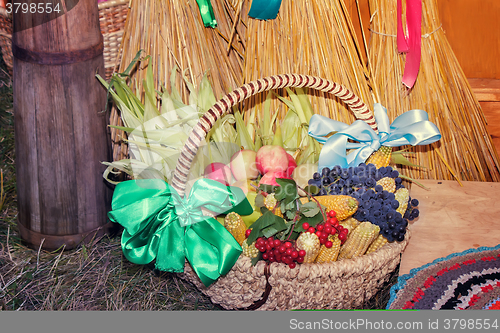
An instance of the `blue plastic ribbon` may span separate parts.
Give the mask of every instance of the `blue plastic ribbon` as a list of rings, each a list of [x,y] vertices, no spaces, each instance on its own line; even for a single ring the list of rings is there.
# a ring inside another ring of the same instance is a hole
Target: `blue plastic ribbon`
[[[253,0],[248,16],[258,19],[263,20],[275,19],[279,11],[282,0]]]
[[[330,168],[336,165],[343,167],[356,166],[366,161],[369,156],[381,146],[396,147],[406,145],[426,145],[438,141],[441,137],[439,130],[433,123],[428,120],[428,115],[425,111],[417,109],[406,112],[399,116],[390,124],[386,109],[381,104],[375,103],[374,108],[374,114],[379,132],[378,135],[364,120],[357,120],[350,125],[319,115],[312,115],[309,125],[309,135],[324,145],[320,153],[318,164],[319,171],[326,167]],[[352,149],[349,155],[345,152]],[[350,143],[349,139],[355,141]]]

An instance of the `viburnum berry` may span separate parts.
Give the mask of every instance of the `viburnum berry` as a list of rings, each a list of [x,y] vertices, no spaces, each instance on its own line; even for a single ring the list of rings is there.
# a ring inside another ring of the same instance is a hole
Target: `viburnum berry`
[[[347,234],[345,233],[340,233],[338,236],[338,237],[341,241],[345,241],[347,238]]]
[[[333,246],[333,242],[328,240],[329,241],[326,241],[324,245],[325,245],[326,248],[331,248]]]
[[[316,231],[315,233],[318,237],[319,239],[322,235],[322,232],[320,231]]]
[[[315,233],[316,231],[314,227],[310,227],[306,230],[310,233]]]
[[[319,231],[322,231],[324,229],[324,225],[319,225],[315,228]]]
[[[291,254],[291,257],[294,259],[298,258],[300,255],[300,251],[293,250]],[[305,252],[304,255],[305,257]]]
[[[293,251],[293,249],[291,248],[287,248],[285,252],[287,256],[288,255],[291,255]]]
[[[252,230],[251,229],[247,229],[245,233],[245,237],[248,238]]]
[[[305,257],[306,253],[306,251],[304,250],[299,250],[298,252],[298,256],[301,257]]]
[[[304,257],[303,256],[299,256],[299,258],[298,256],[296,260],[297,262],[298,263],[303,263],[304,259]]]
[[[279,247],[281,245],[281,241],[279,239],[275,239],[277,240],[274,240],[274,247]]]
[[[295,262],[291,262],[289,265],[290,269],[292,269],[296,267],[296,263]]]
[[[333,218],[336,216],[336,212],[334,210],[330,210],[328,213],[328,217]]]
[[[279,248],[279,252],[281,253],[285,253],[286,249],[287,248],[283,245],[282,244]]]
[[[268,253],[263,253],[262,255],[262,259],[267,260],[269,259],[269,257]]]
[[[285,247],[290,248],[292,248],[292,243],[288,241],[284,243]]]
[[[324,230],[326,234],[330,234],[332,230],[332,228],[330,227],[325,227]]]
[[[305,222],[302,224],[302,228],[305,230],[308,230],[310,226],[309,223]]]

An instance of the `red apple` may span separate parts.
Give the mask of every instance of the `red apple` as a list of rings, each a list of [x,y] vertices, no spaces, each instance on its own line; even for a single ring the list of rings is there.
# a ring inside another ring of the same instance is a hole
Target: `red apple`
[[[256,159],[257,167],[260,173],[264,175],[269,172],[274,171],[286,171],[289,163],[286,151],[281,146],[273,145],[265,145],[260,148],[257,152]]]
[[[297,164],[293,156],[288,153],[287,152],[288,162],[288,166],[286,170],[286,173],[289,179],[291,177],[294,171],[297,166]]]
[[[258,177],[259,173],[256,163],[256,157],[257,153],[252,150],[245,149],[237,152],[231,157],[230,168],[234,178],[237,180],[250,179],[254,179]]]
[[[278,171],[274,172],[272,171],[263,175],[261,179],[260,180],[259,185],[264,184],[276,186],[280,185],[276,182],[276,178],[283,178],[290,179],[290,177],[283,171]]]
[[[231,180],[231,172],[229,167],[223,163],[216,162],[212,163],[211,163],[205,168],[204,173],[204,177],[210,179],[218,181],[226,186],[230,184]]]

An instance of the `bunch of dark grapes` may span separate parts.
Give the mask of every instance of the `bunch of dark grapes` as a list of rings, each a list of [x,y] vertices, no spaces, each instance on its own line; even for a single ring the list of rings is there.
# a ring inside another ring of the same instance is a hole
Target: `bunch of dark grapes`
[[[355,167],[342,168],[341,166],[337,165],[331,169],[327,167],[322,169],[321,173],[314,173],[313,178],[309,180],[308,184],[319,188],[319,193],[316,195],[335,195],[337,194],[350,195],[360,189],[368,190],[369,189],[375,187],[377,181],[385,177],[390,177],[395,179],[396,189],[403,187],[401,178],[399,178],[399,172],[391,167],[382,167],[378,169],[375,165],[362,163]]]
[[[360,222],[368,221],[380,227],[381,234],[387,238],[389,242],[405,240],[404,239],[409,219],[410,221],[419,216],[418,205],[418,200],[410,198],[407,209],[403,216],[397,210],[400,204],[395,198],[394,194],[383,189],[382,185],[377,185],[377,181],[386,177],[393,178],[396,186],[396,190],[403,187],[402,180],[399,176],[399,172],[390,166],[378,168],[372,164],[362,163],[355,167],[342,168],[338,165],[332,168],[324,168],[319,174],[317,171],[309,181],[309,185],[315,186],[319,188],[317,195],[349,195],[358,200],[359,207],[353,217]]]

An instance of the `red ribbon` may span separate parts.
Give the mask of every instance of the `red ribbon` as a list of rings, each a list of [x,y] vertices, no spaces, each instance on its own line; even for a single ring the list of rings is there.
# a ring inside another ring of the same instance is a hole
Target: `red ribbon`
[[[397,41],[398,51],[402,53],[406,53],[406,57],[405,68],[402,81],[408,88],[412,88],[416,80],[419,71],[421,56],[421,28],[422,6],[421,0],[406,0],[406,10],[407,36],[404,31],[402,24],[402,4],[401,0],[398,0],[397,7]]]

